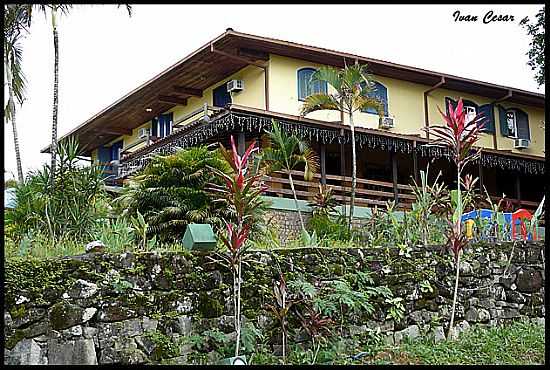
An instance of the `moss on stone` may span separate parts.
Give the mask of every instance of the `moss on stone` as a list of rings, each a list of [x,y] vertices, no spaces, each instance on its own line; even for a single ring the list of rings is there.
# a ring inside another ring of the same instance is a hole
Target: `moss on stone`
[[[25,330],[21,329],[17,329],[13,334],[6,338],[5,345],[6,348],[10,350],[13,349],[18,342],[25,338]]]
[[[223,304],[220,303],[218,299],[210,296],[204,292],[200,292],[199,297],[198,311],[203,318],[213,318],[221,316],[223,313]]]

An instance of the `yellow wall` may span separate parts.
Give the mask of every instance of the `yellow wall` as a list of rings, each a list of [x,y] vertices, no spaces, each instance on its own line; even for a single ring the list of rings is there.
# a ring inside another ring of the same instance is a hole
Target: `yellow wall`
[[[263,69],[253,66],[248,66],[219,82],[204,90],[202,97],[189,97],[186,106],[178,105],[163,113],[173,112],[173,117],[175,123],[189,113],[202,107],[206,102],[209,106],[213,106],[213,90],[219,86],[233,79],[239,79],[244,81],[245,89],[232,95],[232,103],[260,109],[265,109],[264,91],[264,73]],[[149,121],[132,130],[132,135],[126,135],[122,136],[125,148],[138,140],[138,133],[140,128],[147,127],[151,128],[151,121]],[[131,151],[137,150],[145,145],[144,143],[132,148]],[[113,141],[114,142],[120,140],[120,137]]]
[[[409,134],[419,134],[424,138],[424,105],[423,94],[430,86],[374,75],[373,77],[387,88],[388,96],[388,112],[395,120],[395,126],[390,132]],[[269,61],[269,97],[270,111],[298,116],[302,103],[298,100],[297,71],[305,67],[317,68],[321,65],[305,61],[272,54]],[[213,104],[212,90],[232,79],[242,79],[246,88],[241,92],[233,94],[233,103],[254,108],[265,109],[264,84],[264,70],[255,66],[248,66],[204,90],[202,98],[190,97],[186,106],[176,106],[167,112],[174,112],[174,123],[187,114],[202,107],[204,103]],[[530,147],[521,151],[513,149],[513,140],[500,135],[498,108],[494,113],[498,149],[540,156],[544,156],[544,131],[540,122],[544,120],[544,110],[527,106],[502,102],[505,108],[517,107],[528,113],[531,136]],[[484,97],[443,89],[436,89],[428,95],[428,107],[430,125],[438,125],[444,123],[437,109],[438,105],[444,111],[444,100],[446,96],[456,99],[460,97],[473,101],[479,105],[490,103],[491,99]],[[378,128],[378,115],[358,112],[354,116],[355,125],[359,127]],[[331,122],[340,122],[340,113],[336,111],[322,111],[310,113],[307,117]],[[132,131],[132,135],[123,135],[112,142],[124,139],[124,148],[138,140],[138,130],[143,127],[151,127],[151,121],[147,121]],[[479,142],[480,147],[494,148],[493,135],[483,133]],[[133,151],[145,145],[144,143],[131,149]],[[334,92],[329,85],[329,94]],[[96,150],[91,156],[95,158]],[[346,116],[345,123],[349,123]]]
[[[423,94],[430,86],[379,76],[373,75],[374,79],[386,87],[388,95],[388,114],[395,119],[395,127],[390,132],[406,134],[419,134],[426,137],[422,129],[425,124]],[[297,70],[306,67],[319,68],[319,64],[271,54],[270,59],[270,110],[275,112],[298,115],[302,104],[298,99],[297,82]],[[529,148],[521,150],[513,149],[513,139],[501,136],[499,129],[499,119],[497,107],[494,112],[497,141],[497,148],[525,154],[544,156],[544,131],[540,122],[544,120],[544,110],[532,107],[502,102],[505,108],[517,107],[523,110],[528,114],[531,134],[531,143]],[[435,89],[428,96],[429,125],[442,125],[443,121],[437,107],[445,111],[444,100],[446,96],[456,99],[460,97],[470,100],[479,105],[490,103],[492,100],[488,98],[445,89]],[[354,122],[357,127],[378,128],[378,115],[358,112],[354,116]],[[340,113],[331,111],[312,112],[306,117],[327,121],[340,121]],[[482,133],[478,145],[487,148],[494,148],[493,134]],[[344,116],[344,122],[349,124],[348,116]],[[333,92],[329,85],[329,93]]]
[[[520,153],[539,156],[544,156],[544,150],[545,146],[544,139],[544,131],[541,123],[544,119],[544,110],[539,108],[511,103],[505,101],[500,103],[495,104],[494,111],[496,138],[497,136],[497,150],[510,150],[515,153]],[[514,143],[513,139],[501,135],[500,130],[500,119],[497,104],[501,105],[505,108],[517,108],[521,109],[527,113],[529,122],[531,142],[528,148],[520,150],[513,148]],[[428,98],[429,110],[429,119],[430,125],[439,125],[443,124],[443,120],[437,108],[439,106],[445,113],[445,97],[450,97],[456,100],[460,97],[474,102],[479,105],[491,103],[493,100],[485,97],[463,93],[445,89],[437,89],[429,94]],[[478,145],[482,147],[494,149],[493,134],[486,133],[482,133]]]

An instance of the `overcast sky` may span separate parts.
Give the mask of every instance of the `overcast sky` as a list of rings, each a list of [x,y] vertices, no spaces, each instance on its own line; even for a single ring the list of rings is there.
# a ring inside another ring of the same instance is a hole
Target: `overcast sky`
[[[527,90],[544,93],[544,86],[538,87],[528,66],[526,54],[530,40],[518,23],[525,16],[533,17],[542,5],[341,5],[135,5],[130,19],[124,7],[118,8],[114,5],[92,6],[75,6],[70,15],[61,17],[59,24],[60,61],[59,72],[59,107],[58,134],[62,136],[127,93],[231,27],[237,31],[311,45]],[[49,157],[39,151],[51,141],[53,66],[53,45],[49,19],[36,13],[29,37],[24,40],[23,68],[28,80],[26,103],[18,108],[17,121],[24,171],[39,168]],[[17,176],[11,125],[4,124],[6,178]],[[484,24],[481,19],[490,10],[497,14],[514,16],[514,21]],[[453,14],[457,9],[464,15],[478,15],[478,22],[455,22]]]

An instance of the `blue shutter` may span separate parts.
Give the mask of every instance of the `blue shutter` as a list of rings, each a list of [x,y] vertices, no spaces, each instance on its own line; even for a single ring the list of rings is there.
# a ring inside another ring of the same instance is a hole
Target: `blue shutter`
[[[500,105],[498,105],[499,114],[499,118],[500,130],[502,136],[508,136],[509,134],[508,125],[507,120],[506,109]]]
[[[165,114],[165,132],[166,136],[170,135],[172,130],[173,117],[173,113],[172,112]]]
[[[103,171],[104,171],[103,176],[104,178],[111,174],[105,173],[105,171],[111,171],[111,167],[108,163],[112,160],[111,155],[111,148],[103,146],[98,147],[98,154],[97,158],[98,164]]]
[[[517,136],[518,138],[530,140],[530,132],[529,128],[528,115],[523,111],[515,108],[516,114]]]
[[[157,118],[153,118],[152,121],[152,125],[151,136],[156,137],[158,136],[158,122]]]
[[[484,132],[491,133],[495,133],[494,108],[493,110],[494,106],[493,104],[487,104],[479,106],[478,113],[483,115],[481,121],[484,125],[482,131]]]
[[[165,136],[164,127],[165,129],[164,120],[165,122],[164,117],[162,114],[158,116],[158,134],[159,138],[163,138]]]
[[[111,160],[119,160],[119,149],[122,149],[123,145],[123,141],[122,140],[112,144],[111,149]]]

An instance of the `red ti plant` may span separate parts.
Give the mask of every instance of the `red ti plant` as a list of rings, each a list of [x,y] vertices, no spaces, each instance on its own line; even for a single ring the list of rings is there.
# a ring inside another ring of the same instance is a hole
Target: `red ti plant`
[[[235,356],[239,356],[241,329],[241,285],[242,259],[247,247],[247,239],[254,222],[255,210],[263,203],[259,195],[267,189],[261,180],[263,173],[250,173],[248,166],[251,155],[260,149],[255,146],[256,142],[252,142],[243,155],[238,155],[233,136],[231,136],[231,151],[226,150],[220,143],[220,150],[223,156],[232,168],[232,174],[227,174],[213,168],[211,170],[225,181],[226,187],[211,184],[209,189],[221,195],[216,201],[225,202],[232,216],[230,221],[225,221],[228,235],[220,237],[229,252],[224,256],[228,263],[233,275],[233,296],[235,329],[237,334]]]
[[[467,245],[467,239],[462,235],[461,228],[461,220],[464,208],[461,191],[461,174],[467,164],[479,158],[480,154],[480,149],[474,150],[474,144],[479,140],[479,133],[483,126],[483,115],[479,114],[469,121],[466,121],[466,113],[463,109],[463,102],[460,98],[455,110],[449,102],[448,110],[448,114],[444,114],[438,106],[438,110],[445,120],[446,125],[442,126],[434,126],[426,128],[426,131],[435,137],[434,141],[428,145],[443,146],[449,149],[452,161],[457,165],[457,201],[456,208],[452,217],[451,230],[448,236],[448,245],[454,254],[456,266],[456,274],[452,310],[448,334],[448,338],[452,338],[455,312],[458,288],[460,260],[462,250]]]

